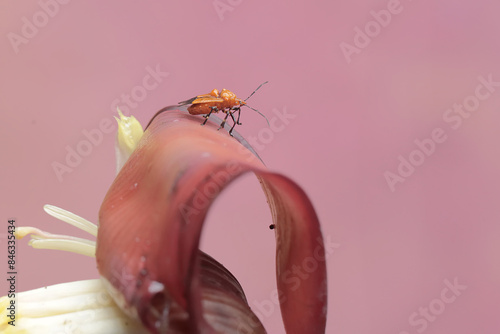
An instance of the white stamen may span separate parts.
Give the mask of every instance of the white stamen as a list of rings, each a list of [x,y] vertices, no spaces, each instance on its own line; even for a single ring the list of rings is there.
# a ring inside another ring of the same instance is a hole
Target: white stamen
[[[16,238],[21,239],[30,234],[31,238],[28,244],[34,248],[39,249],[47,249],[67,251],[91,257],[95,257],[96,246],[96,242],[94,241],[76,237],[64,235],[52,234],[33,227],[19,227],[15,233]]]
[[[54,217],[65,222],[74,226],[84,231],[93,235],[93,236],[97,236],[97,231],[98,227],[94,224],[87,220],[79,216],[61,208],[51,205],[44,205],[45,212]]]
[[[65,251],[79,254],[91,257],[95,257],[95,253],[96,249],[95,245],[91,245],[77,241],[71,240],[47,239],[31,239],[28,244],[36,249],[48,249]]]

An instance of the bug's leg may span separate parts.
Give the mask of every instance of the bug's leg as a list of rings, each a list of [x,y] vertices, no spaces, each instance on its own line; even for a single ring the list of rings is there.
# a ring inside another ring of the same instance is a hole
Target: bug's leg
[[[218,129],[219,130],[224,127],[225,124],[227,119],[230,114],[230,113],[229,109],[227,112],[226,110],[226,115],[223,120]]]
[[[243,124],[241,123],[240,122],[240,117],[241,111],[241,107],[238,107],[233,110],[238,111],[238,117],[236,123],[236,124],[241,125]]]
[[[209,116],[210,118],[211,113],[215,111],[216,112],[218,111],[216,106],[212,106],[210,112],[202,117],[206,118],[205,119],[205,121],[200,125],[204,125],[207,123]]]
[[[233,121],[233,125],[230,130],[229,133],[232,137],[233,136],[232,133],[233,130],[236,124],[241,124],[239,123],[235,120],[235,119],[232,112],[231,114],[230,112],[230,115]]]

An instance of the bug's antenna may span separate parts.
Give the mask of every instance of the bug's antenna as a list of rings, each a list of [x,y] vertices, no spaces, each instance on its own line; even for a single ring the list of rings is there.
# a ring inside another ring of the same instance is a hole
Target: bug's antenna
[[[266,116],[257,110],[247,105],[244,105],[244,106],[249,108],[255,111],[266,119],[268,126],[270,126],[269,120],[268,120]]]
[[[254,95],[255,92],[261,88],[264,84],[268,83],[268,81],[267,81],[263,83],[254,90],[244,101],[247,101],[250,97]]]

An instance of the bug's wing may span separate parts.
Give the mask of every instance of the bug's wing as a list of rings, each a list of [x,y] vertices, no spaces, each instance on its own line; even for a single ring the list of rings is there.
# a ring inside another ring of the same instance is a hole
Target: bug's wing
[[[200,96],[199,96],[191,102],[191,104],[195,104],[210,103],[222,102],[225,101],[221,98],[217,98],[210,95],[202,95]]]
[[[197,104],[212,102],[223,102],[223,100],[224,99],[215,97],[209,94],[203,94],[205,95],[200,95],[192,98],[188,100],[179,102],[178,104],[180,105]]]
[[[194,97],[190,99],[184,101],[178,102],[178,105],[185,105],[192,104],[192,102],[196,100],[198,97],[199,96],[195,97]]]

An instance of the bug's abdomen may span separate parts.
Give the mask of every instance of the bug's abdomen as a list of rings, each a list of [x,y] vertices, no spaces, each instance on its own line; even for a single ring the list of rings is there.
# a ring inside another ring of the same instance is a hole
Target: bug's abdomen
[[[211,107],[213,106],[217,107],[218,110],[214,110],[213,112],[217,112],[219,109],[219,103],[213,102],[213,103],[193,104],[187,108],[188,112],[193,115],[196,115],[207,114],[211,111]]]

